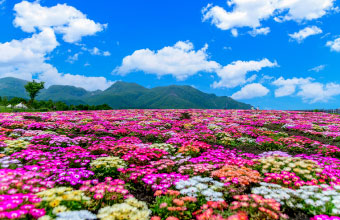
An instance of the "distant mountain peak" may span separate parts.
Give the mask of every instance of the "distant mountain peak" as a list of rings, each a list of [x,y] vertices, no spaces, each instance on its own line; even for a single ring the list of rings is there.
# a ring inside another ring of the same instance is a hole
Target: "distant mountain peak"
[[[79,87],[64,85],[54,85],[41,91],[36,99],[43,100],[63,101],[69,104],[87,104],[94,105],[107,104],[116,109],[134,108],[149,109],[147,108],[162,109],[168,108],[171,109],[175,108],[180,109],[193,108],[200,109],[224,109],[225,107],[237,109],[249,109],[253,106],[240,102],[236,101],[229,97],[223,96],[221,97],[214,94],[207,94],[189,85],[179,85],[161,86],[149,89],[142,86],[136,83],[120,81],[117,81],[107,89],[103,91],[99,90],[91,92]],[[0,78],[0,96],[28,98],[24,88],[27,81],[12,77]]]
[[[148,90],[148,89],[136,83],[127,82],[121,81],[117,81],[107,89],[104,91],[117,92],[123,92],[128,89],[129,90]]]

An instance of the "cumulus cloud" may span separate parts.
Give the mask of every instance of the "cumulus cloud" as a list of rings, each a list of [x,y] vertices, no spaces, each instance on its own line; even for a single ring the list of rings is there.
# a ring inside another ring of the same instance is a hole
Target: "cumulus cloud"
[[[109,87],[113,84],[114,84],[114,81],[110,81],[108,80],[104,77],[92,77],[81,75],[75,75],[67,73],[65,74],[59,73],[57,69],[51,65],[46,63],[41,67],[43,68],[43,72],[42,73],[38,75],[38,79],[42,81],[45,81],[47,86],[54,85],[70,85],[83,88],[92,91],[100,89],[103,90]]]
[[[203,21],[211,20],[211,23],[215,25],[220,29],[225,30],[242,27],[247,27],[256,28],[261,26],[260,21],[269,18],[273,13],[275,9],[273,5],[270,0],[246,0],[248,1],[240,0],[232,0],[227,2],[229,7],[233,8],[231,12],[227,11],[223,8],[219,6],[214,6],[210,4],[202,10],[203,16]]]
[[[198,50],[194,50],[194,47],[192,43],[188,41],[179,41],[173,46],[168,46],[156,51],[153,51],[149,49],[143,49],[137,50],[130,55],[123,58],[122,65],[118,67],[112,72],[124,75],[134,71],[142,71],[146,73],[155,74],[160,77],[166,75],[172,75],[179,80],[183,80],[201,71],[210,72],[214,71],[221,66],[215,61],[209,61],[207,51],[208,45],[206,45],[202,48]]]
[[[325,69],[326,65],[320,65],[315,67],[314,67],[308,70],[308,71],[319,72]]]
[[[314,83],[309,83],[301,85],[301,89],[298,93],[297,95],[302,97],[302,99],[306,102],[312,103],[319,102],[326,102],[334,96],[336,96],[340,94],[340,84],[331,83],[323,84],[316,82],[312,82]]]
[[[248,27],[254,29],[261,28],[261,22],[270,18],[274,18],[275,21],[280,22],[291,20],[299,22],[306,20],[310,20],[317,19],[325,15],[330,10],[334,9],[334,0],[257,0],[229,0],[227,3],[229,11],[221,7],[210,4],[202,10],[203,17],[203,21],[207,21],[209,20],[218,28],[222,30],[230,30],[236,28]]]
[[[46,7],[39,7],[39,3],[29,3],[25,1],[19,4],[19,10],[16,15],[21,16],[21,18],[28,17],[31,12],[32,23],[25,23],[19,19],[17,24],[25,30],[25,31],[34,33],[30,37],[19,40],[13,40],[4,43],[0,43],[0,77],[5,77],[10,76],[32,81],[32,78],[45,81],[47,86],[55,84],[79,86],[89,90],[105,89],[110,86],[114,82],[106,80],[104,77],[88,77],[81,75],[75,75],[59,73],[55,67],[46,62],[50,53],[58,47],[59,43],[56,38],[55,32],[58,25],[68,25],[64,23],[57,24],[58,21],[53,21],[48,18],[45,20],[41,17],[41,21],[37,20],[36,22],[44,22],[41,24],[34,24],[35,16],[43,16],[43,14],[37,15],[38,12],[45,13]],[[40,9],[43,8],[42,11],[24,11],[24,17],[21,13],[22,8],[31,7]],[[72,60],[78,60],[78,53],[69,59]],[[65,18],[68,14],[67,10],[65,10]],[[73,12],[78,10],[74,9],[70,10]],[[55,12],[52,10],[51,15]],[[53,17],[56,19],[60,17]],[[69,9],[67,5],[66,9]]]
[[[265,58],[259,61],[235,61],[228,65],[223,67],[223,68],[217,70],[217,74],[221,79],[217,82],[215,81],[212,86],[215,88],[225,87],[228,88],[233,88],[240,85],[244,84],[248,81],[249,83],[249,80],[254,79],[254,75],[248,79],[246,77],[247,73],[250,72],[259,72],[262,68],[269,67],[274,67],[278,66],[277,62],[272,62]]]
[[[303,42],[303,40],[310,36],[320,34],[322,33],[322,30],[316,26],[309,26],[311,27],[307,27],[299,31],[289,35],[291,39],[297,41],[299,43]]]
[[[332,83],[323,84],[318,82],[312,82],[315,80],[312,78],[296,78],[296,77],[289,79],[285,79],[281,77],[272,83],[280,88],[275,90],[275,97],[281,97],[295,94],[296,90],[298,90],[296,95],[301,97],[304,102],[312,103],[319,102],[326,102],[333,97],[340,94],[340,84]]]
[[[73,7],[66,4],[58,4],[52,7],[44,7],[39,4],[39,2],[33,2],[23,1],[14,6],[14,11],[16,12],[14,21],[14,25],[21,28],[25,32],[32,33],[45,28],[51,28],[58,33],[63,34],[63,40],[70,43],[74,43],[81,40],[85,36],[90,36],[95,34],[101,31],[106,27],[103,25],[87,18],[87,16],[80,11]]]
[[[296,77],[289,79],[285,79],[282,77],[278,78],[280,79],[275,80],[272,84],[278,87],[280,87],[279,88],[275,90],[275,97],[281,97],[291,95],[295,93],[297,85],[298,86],[299,86],[310,83],[312,79],[313,78],[296,78]]]
[[[249,84],[241,88],[241,90],[235,93],[231,96],[231,98],[236,99],[249,99],[257,97],[261,97],[266,95],[269,93],[269,89],[258,83],[252,83],[254,84]]]
[[[332,41],[328,41],[326,44],[326,46],[330,47],[331,48],[331,52],[332,51],[340,52],[340,38],[338,38]]]
[[[37,34],[33,34],[32,37],[21,40],[13,40],[9,42],[4,43],[0,43],[0,77],[13,76],[21,78],[30,79],[35,72],[40,72],[39,69],[44,62],[46,58],[46,54],[54,50],[59,44],[56,39],[56,37],[52,29],[46,28],[41,32]]]
[[[253,29],[253,30],[248,32],[250,35],[254,37],[258,35],[268,35],[266,34],[270,33],[270,28],[268,27],[263,27],[265,28],[261,28]]]

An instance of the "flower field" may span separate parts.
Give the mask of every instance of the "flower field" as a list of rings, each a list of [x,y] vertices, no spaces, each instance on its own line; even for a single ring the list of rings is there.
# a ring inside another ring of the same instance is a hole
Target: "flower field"
[[[302,112],[234,110],[115,110],[111,111],[80,111],[37,113],[4,113],[0,115],[0,219],[78,220],[82,219],[121,220],[188,220],[192,219],[203,220],[291,219],[334,220],[340,218],[340,188],[340,116],[324,113]]]

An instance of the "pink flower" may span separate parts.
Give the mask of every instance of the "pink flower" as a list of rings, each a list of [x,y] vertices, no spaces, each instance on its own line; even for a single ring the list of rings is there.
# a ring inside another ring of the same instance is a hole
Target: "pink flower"
[[[161,203],[160,206],[160,208],[164,208],[167,207],[167,203]]]
[[[93,197],[94,199],[99,200],[103,198],[103,194],[95,194]]]
[[[167,220],[180,220],[178,218],[173,216],[170,216],[165,219]]]

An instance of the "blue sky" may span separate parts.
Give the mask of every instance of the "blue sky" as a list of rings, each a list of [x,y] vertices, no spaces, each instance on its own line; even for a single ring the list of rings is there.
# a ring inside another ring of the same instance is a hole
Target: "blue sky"
[[[186,1],[168,0],[151,0],[147,1],[127,0],[98,0],[94,1],[58,0],[25,1],[7,0],[0,0],[0,77],[11,76],[29,80],[33,78],[45,81],[47,85],[58,84],[72,85],[85,88],[89,90],[105,89],[118,80],[137,83],[149,88],[173,84],[190,85],[205,92],[228,96],[264,109],[291,109],[340,108],[340,31],[339,27],[340,17],[337,0],[240,0],[222,1],[190,0]]]

